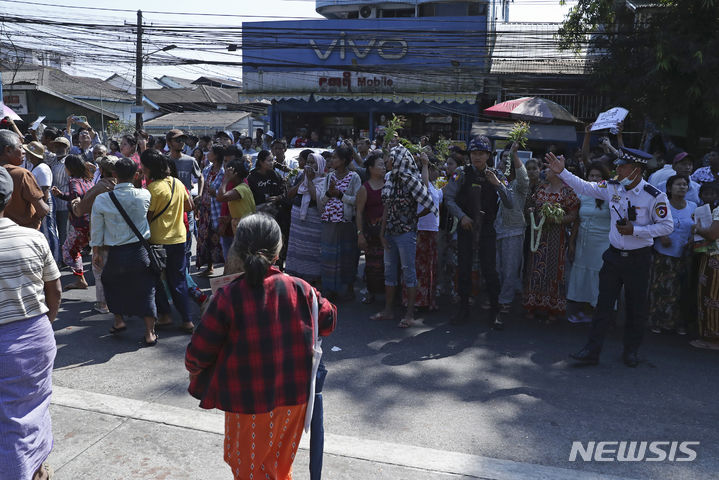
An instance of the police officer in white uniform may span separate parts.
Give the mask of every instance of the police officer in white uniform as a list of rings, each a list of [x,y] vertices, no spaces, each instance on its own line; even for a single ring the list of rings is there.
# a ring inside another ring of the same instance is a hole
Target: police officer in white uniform
[[[626,299],[626,317],[623,360],[628,367],[638,366],[637,352],[640,345],[648,315],[648,287],[654,238],[669,235],[673,230],[673,222],[666,195],[643,179],[642,174],[651,155],[639,150],[621,147],[621,155],[615,162],[618,179],[599,182],[587,182],[575,176],[564,168],[564,159],[549,153],[545,159],[549,167],[579,195],[583,194],[608,202],[611,213],[610,247],[603,254],[603,265],[599,275],[599,297],[588,342],[584,348],[571,356],[577,362],[590,365],[598,365],[601,348],[608,329],[613,309],[623,285]]]

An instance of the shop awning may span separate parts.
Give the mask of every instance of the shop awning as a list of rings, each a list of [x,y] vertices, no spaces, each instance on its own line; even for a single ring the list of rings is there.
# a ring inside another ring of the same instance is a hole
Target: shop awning
[[[531,124],[528,136],[529,141],[551,142],[572,143],[577,142],[577,135],[575,127],[566,125]],[[472,124],[471,135],[484,135],[491,139],[507,139],[509,134],[515,124],[509,122],[503,123],[476,122]]]
[[[478,92],[424,92],[414,93],[350,92],[326,93],[287,92],[283,93],[239,93],[239,103],[259,103],[265,101],[298,100],[309,101],[311,96],[316,101],[324,100],[373,101],[378,101],[396,103],[449,103],[476,104]]]
[[[314,93],[315,100],[352,100],[356,101],[365,100],[379,101],[397,103],[459,103],[476,104],[478,92],[462,92],[458,93],[446,92],[395,93],[384,93],[380,92],[366,93],[364,92],[360,93],[347,92],[343,93]]]
[[[312,94],[311,93],[301,92],[294,93],[290,92],[285,92],[281,93],[240,93],[238,96],[238,103],[242,104],[245,103],[264,103],[273,101],[290,100],[298,100],[309,101]]]

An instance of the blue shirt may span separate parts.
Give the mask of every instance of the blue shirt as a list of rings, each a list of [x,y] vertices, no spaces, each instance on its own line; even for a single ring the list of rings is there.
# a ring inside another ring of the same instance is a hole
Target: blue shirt
[[[698,204],[687,200],[685,208],[680,210],[669,204],[674,224],[674,231],[668,236],[672,244],[668,247],[664,247],[658,239],[655,241],[654,248],[658,253],[673,257],[681,257],[684,249],[691,236],[691,230],[694,223],[692,216]]]
[[[91,221],[91,237],[90,246],[117,246],[135,243],[140,241],[128,225],[111,199],[108,193],[102,193],[96,197],[92,208]],[[131,183],[119,183],[114,188],[116,197],[138,230],[148,241],[150,237],[150,229],[147,217],[147,213],[150,205],[151,195],[148,190],[135,188]]]

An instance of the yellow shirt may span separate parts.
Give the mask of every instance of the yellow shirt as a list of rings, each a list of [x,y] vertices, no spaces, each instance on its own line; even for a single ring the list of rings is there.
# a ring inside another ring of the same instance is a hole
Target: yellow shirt
[[[150,244],[173,245],[185,242],[187,233],[184,221],[184,205],[188,195],[184,185],[178,180],[169,176],[164,179],[154,181],[146,186],[151,195],[151,200],[149,209],[155,216],[150,223]],[[175,185],[174,192],[171,197],[171,187],[173,181]],[[165,212],[159,215],[162,210],[167,206],[169,201],[171,203]]]
[[[229,209],[231,218],[236,219],[240,219],[253,213],[256,211],[256,207],[253,194],[249,186],[243,182],[234,188],[242,197],[239,199],[228,202]]]

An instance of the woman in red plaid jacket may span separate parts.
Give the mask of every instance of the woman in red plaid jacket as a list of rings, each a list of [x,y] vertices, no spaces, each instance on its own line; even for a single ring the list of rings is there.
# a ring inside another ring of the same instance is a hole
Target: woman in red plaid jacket
[[[306,281],[281,273],[273,264],[277,259],[282,246],[281,228],[273,218],[262,214],[253,214],[240,221],[232,248],[232,254],[238,255],[244,266],[244,273],[214,295],[187,348],[185,362],[190,375],[189,393],[201,400],[200,407],[208,409],[217,408],[226,412],[225,425],[224,459],[232,469],[235,479],[249,479],[251,474],[263,473],[261,477],[282,480],[291,479],[291,466],[300,441],[309,399],[314,337],[312,316],[312,288]],[[318,304],[318,327],[320,336],[328,336],[336,326],[337,308],[314,289]]]

